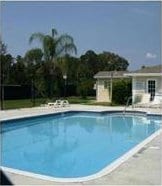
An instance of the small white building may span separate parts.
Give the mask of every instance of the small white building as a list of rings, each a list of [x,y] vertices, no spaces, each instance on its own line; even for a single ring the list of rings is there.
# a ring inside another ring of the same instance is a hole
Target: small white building
[[[151,95],[151,100],[153,100],[156,93],[157,94],[162,94],[162,65],[156,65],[158,66],[153,66],[145,67],[139,70],[133,72],[127,73],[125,73],[125,77],[126,76],[132,77],[132,96],[133,100],[131,101],[135,102],[135,99],[139,96],[137,95],[141,95],[144,93],[150,93]]]
[[[122,79],[127,77],[132,78],[132,99],[133,103],[135,102],[136,98],[140,97],[145,93],[150,93],[152,101],[156,93],[157,94],[162,94],[162,65],[155,65],[157,66],[153,66],[145,67],[139,70],[131,72],[125,71],[101,71],[97,73],[94,77],[96,79],[96,83],[95,87],[96,91],[96,98],[97,102],[111,102],[112,100],[112,85],[113,87],[112,80],[115,79]]]
[[[101,71],[97,73],[94,77],[96,79],[96,83],[95,87],[96,91],[96,98],[97,102],[111,102],[112,100],[112,87],[113,85],[112,80],[115,79],[119,79],[127,78],[129,77],[123,75],[127,72],[125,71]]]

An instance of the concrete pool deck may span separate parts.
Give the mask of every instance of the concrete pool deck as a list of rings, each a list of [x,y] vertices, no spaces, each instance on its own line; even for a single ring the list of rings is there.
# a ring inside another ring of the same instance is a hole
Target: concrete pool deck
[[[66,111],[104,111],[124,111],[125,107],[117,106],[119,107],[115,106],[111,107],[112,106],[98,106],[84,105],[76,104],[72,104],[68,107],[57,108],[51,107],[39,107],[27,108],[8,110],[4,110],[0,111],[0,121],[2,120],[18,118],[28,117],[32,116],[49,114],[61,112]],[[125,110],[128,111],[139,111],[146,112],[154,114],[162,114],[162,110],[159,108],[135,108],[129,107]]]
[[[96,179],[90,181],[86,181],[78,183],[61,183],[34,178],[13,173],[5,171],[5,173],[9,178],[13,184],[18,185],[161,185],[161,164],[162,160],[161,155],[161,150],[162,144],[161,140],[162,134],[155,138],[134,155],[125,162],[123,163],[113,171],[106,175]],[[41,107],[21,109],[2,111],[0,111],[0,120],[18,118],[22,117],[38,115],[47,114],[65,111],[73,110],[96,111],[106,111],[119,110],[123,111],[125,107],[108,107],[96,106],[74,105],[69,106],[71,107],[61,108],[49,108]],[[150,109],[147,111],[156,114],[161,114],[161,109]],[[135,111],[146,111],[146,109],[133,109]],[[131,111],[132,108],[128,108],[127,110]]]

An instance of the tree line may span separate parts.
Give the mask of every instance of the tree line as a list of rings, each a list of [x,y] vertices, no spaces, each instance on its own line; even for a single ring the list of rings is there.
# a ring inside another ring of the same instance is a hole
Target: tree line
[[[77,48],[73,39],[70,35],[66,34],[59,35],[56,29],[52,29],[51,34],[33,33],[29,39],[29,45],[36,40],[40,42],[41,46],[40,48],[33,48],[27,51],[23,57],[19,55],[15,58],[7,52],[7,48],[5,44],[0,40],[0,47],[1,79],[3,79],[3,84],[33,85],[39,97],[46,97],[50,98],[63,96],[65,94],[64,90],[66,82],[66,95],[76,95],[80,96],[85,97],[89,95],[94,95],[95,92],[93,88],[95,81],[93,77],[96,73],[100,71],[127,70],[129,64],[127,60],[117,54],[110,52],[105,51],[101,53],[97,54],[93,50],[89,50],[79,57],[74,57],[77,53]]]

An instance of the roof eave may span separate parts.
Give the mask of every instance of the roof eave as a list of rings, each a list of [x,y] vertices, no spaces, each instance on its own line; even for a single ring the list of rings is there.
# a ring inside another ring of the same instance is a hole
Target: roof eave
[[[162,76],[162,73],[127,73],[123,75],[126,76],[130,76],[134,77],[139,76]]]
[[[114,77],[106,76],[94,76],[95,79],[109,79],[114,78],[112,79],[119,78],[127,78],[129,77],[123,76],[112,76]]]

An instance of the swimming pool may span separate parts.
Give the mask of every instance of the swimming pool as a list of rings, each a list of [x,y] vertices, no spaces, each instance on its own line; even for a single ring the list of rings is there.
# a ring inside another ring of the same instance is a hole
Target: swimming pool
[[[62,114],[58,114],[29,118],[6,121],[2,122],[1,132],[2,146],[2,150],[1,165],[3,166],[34,173],[44,175],[60,178],[77,178],[92,175],[100,171],[151,135],[160,129],[161,117],[157,116],[143,116],[136,114],[108,113],[83,112],[69,112]]]

